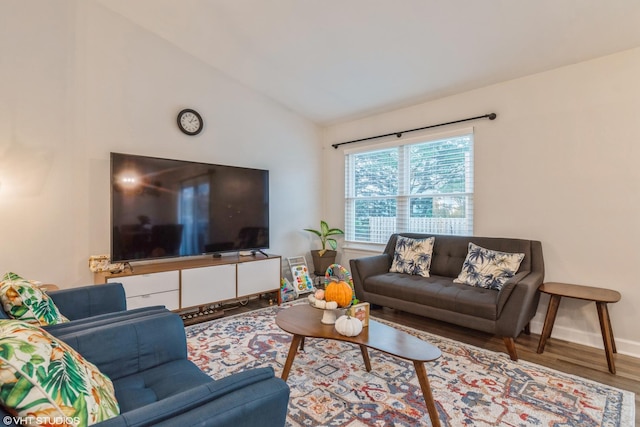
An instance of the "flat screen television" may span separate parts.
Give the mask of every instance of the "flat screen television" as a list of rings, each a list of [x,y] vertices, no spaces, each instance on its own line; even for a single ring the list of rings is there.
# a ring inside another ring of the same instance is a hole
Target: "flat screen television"
[[[111,261],[131,261],[240,251],[261,250],[269,247],[269,171],[265,170],[150,157],[111,152]]]

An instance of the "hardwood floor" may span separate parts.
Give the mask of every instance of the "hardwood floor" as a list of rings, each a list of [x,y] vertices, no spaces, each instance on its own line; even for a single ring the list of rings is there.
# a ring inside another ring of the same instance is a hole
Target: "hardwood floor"
[[[615,354],[616,375],[609,373],[605,356],[604,350],[568,342],[552,338],[548,341],[543,354],[537,354],[539,335],[535,334],[527,335],[523,334],[515,340],[519,358],[563,372],[575,375],[635,393],[636,410],[635,415],[636,425],[640,426],[640,359],[620,354]],[[428,332],[489,350],[501,352],[506,352],[506,348],[502,339],[488,334],[400,311],[387,308],[371,309],[371,315],[416,329]],[[236,314],[264,307],[269,305],[268,299],[261,298],[249,301],[246,305],[236,304],[225,308],[225,313]]]

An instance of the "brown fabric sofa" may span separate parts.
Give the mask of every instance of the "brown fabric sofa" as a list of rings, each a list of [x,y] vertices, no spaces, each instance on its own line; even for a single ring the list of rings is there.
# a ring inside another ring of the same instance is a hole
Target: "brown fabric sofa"
[[[530,321],[536,313],[540,295],[538,289],[544,278],[544,264],[541,242],[521,239],[435,235],[429,234],[404,233],[391,235],[383,254],[351,260],[350,265],[357,297],[372,304],[388,307],[444,321],[465,327],[502,336],[511,359],[517,360],[517,353],[514,340],[524,329],[528,334]],[[516,275],[507,282],[500,291],[471,286],[452,282],[460,273],[467,254],[469,242],[497,251],[525,254]],[[430,277],[389,272],[395,251],[396,242],[398,235],[413,238],[435,237],[430,273]]]

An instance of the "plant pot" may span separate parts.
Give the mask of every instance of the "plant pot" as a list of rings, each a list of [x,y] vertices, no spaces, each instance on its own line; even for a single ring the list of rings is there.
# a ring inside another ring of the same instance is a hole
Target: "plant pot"
[[[314,270],[314,274],[317,276],[324,276],[328,267],[335,263],[337,252],[338,251],[328,250],[321,256],[319,254],[320,250],[312,250],[311,253],[313,262]]]

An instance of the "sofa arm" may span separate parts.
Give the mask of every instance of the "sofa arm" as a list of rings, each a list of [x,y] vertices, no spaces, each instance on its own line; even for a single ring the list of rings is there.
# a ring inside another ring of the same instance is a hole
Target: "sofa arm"
[[[535,315],[537,310],[540,296],[538,289],[543,282],[544,272],[531,272],[516,283],[505,304],[496,325],[496,334],[506,337],[516,338]]]
[[[381,254],[372,256],[354,259],[350,260],[351,273],[354,282],[355,294],[361,296],[365,294],[363,285],[365,280],[369,277],[388,272],[391,265],[391,257],[387,254]]]
[[[68,344],[80,353],[83,357],[97,366],[100,371],[114,380],[173,361],[187,358],[186,339],[183,322],[179,315],[171,312],[159,312],[161,313],[140,317],[136,317],[128,320],[86,329],[70,333],[59,332],[57,337]]]
[[[49,292],[47,293],[52,299],[62,314],[69,319],[73,320],[85,318],[107,313],[122,311],[126,310],[126,296],[122,283],[109,283],[101,285],[92,285]]]
[[[284,426],[289,398],[289,388],[283,380],[274,377],[274,371],[270,366],[237,373],[210,383],[197,386],[192,389],[128,412],[96,425],[102,427],[182,426],[192,425],[205,426],[236,427],[261,425],[261,427]]]

